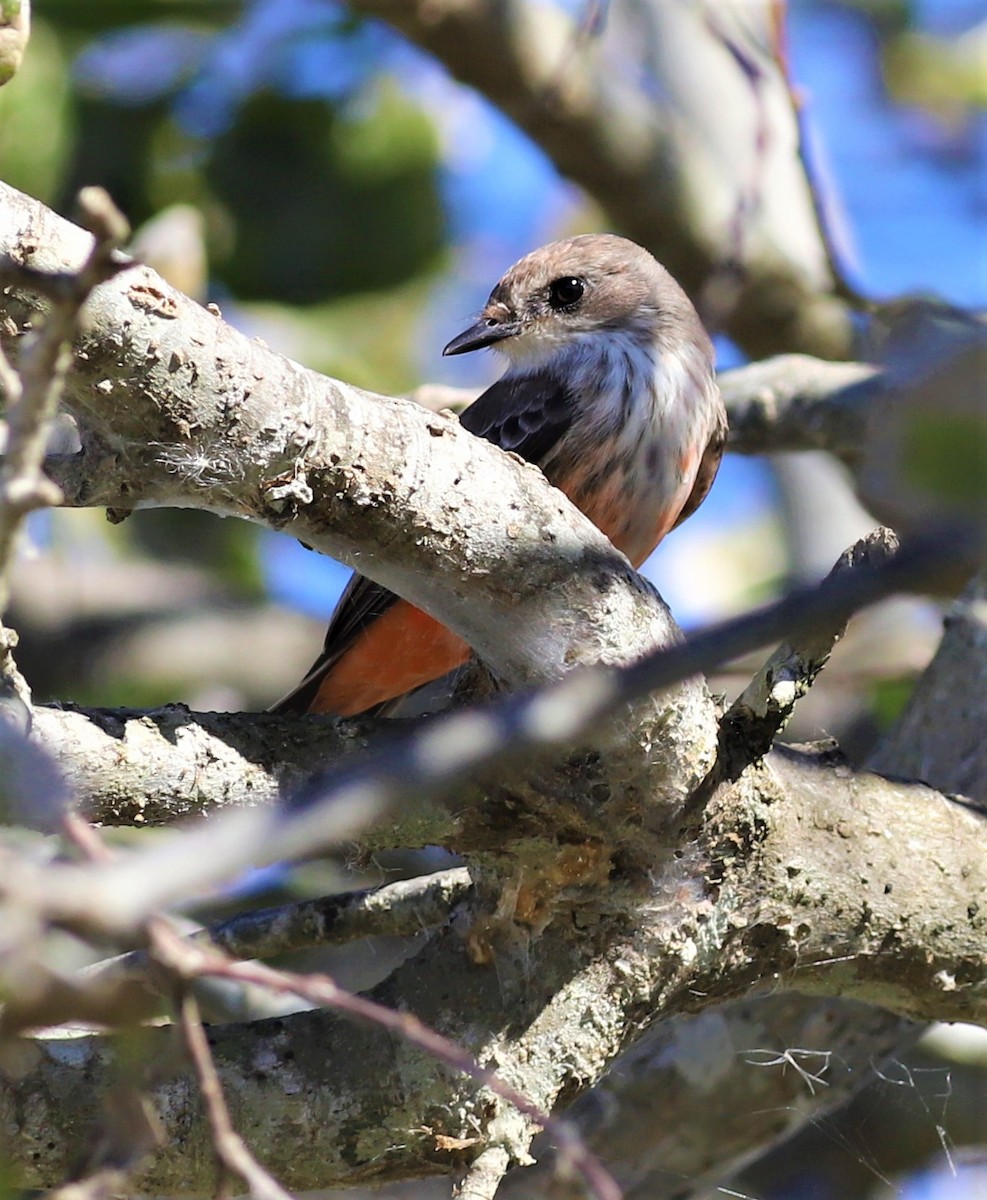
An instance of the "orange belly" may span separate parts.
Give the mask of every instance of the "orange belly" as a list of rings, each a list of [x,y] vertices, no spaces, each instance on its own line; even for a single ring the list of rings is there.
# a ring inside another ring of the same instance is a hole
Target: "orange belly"
[[[345,717],[358,714],[413,690],[450,672],[469,658],[470,650],[466,643],[439,622],[404,600],[398,600],[359,634],[353,643],[327,673],[308,710],[317,713],[329,713]]]
[[[587,492],[580,472],[573,472],[558,483],[559,487],[629,560],[636,570],[647,559],[662,539],[673,527],[692,483],[685,483],[661,505],[656,505],[652,496],[639,497],[632,494],[622,473],[615,470],[606,481]]]

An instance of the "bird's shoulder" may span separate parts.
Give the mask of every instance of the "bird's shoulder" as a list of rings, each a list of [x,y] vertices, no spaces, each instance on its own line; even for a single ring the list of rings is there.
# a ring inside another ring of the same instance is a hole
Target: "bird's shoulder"
[[[548,371],[526,374],[509,374],[491,385],[460,417],[462,425],[472,433],[537,464],[546,456],[571,427],[576,412],[569,386],[555,374]]]

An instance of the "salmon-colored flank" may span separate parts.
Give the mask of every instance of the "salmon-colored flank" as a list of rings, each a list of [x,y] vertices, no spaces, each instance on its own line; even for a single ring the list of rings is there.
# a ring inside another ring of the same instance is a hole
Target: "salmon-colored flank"
[[[700,447],[695,445],[688,445],[679,456],[677,464],[677,470],[679,479],[689,478],[691,480],[695,478],[698,463]]]
[[[629,491],[624,471],[614,470],[607,479],[589,491],[583,481],[583,472],[574,472],[556,484],[629,560],[637,569],[650,555],[665,535],[673,528],[688,492],[688,486],[673,494],[671,505],[656,513],[653,505],[638,502],[639,498]]]
[[[470,652],[468,645],[443,625],[406,601],[398,600],[359,634],[353,643],[327,673],[308,711],[343,716],[352,716],[402,695],[453,670],[468,659]]]

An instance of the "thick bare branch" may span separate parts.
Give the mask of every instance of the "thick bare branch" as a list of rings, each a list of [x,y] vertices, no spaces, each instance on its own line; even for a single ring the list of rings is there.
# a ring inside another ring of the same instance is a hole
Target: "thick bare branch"
[[[807,997],[795,992],[774,991],[654,1025],[618,1062],[597,1086],[578,1099],[567,1115],[613,1170],[628,1200],[691,1200],[714,1195],[731,1173],[802,1126],[810,1112],[814,1120],[841,1104],[873,1076],[874,1063],[903,1047],[903,1032],[916,1026],[887,1012],[856,1001]],[[540,1162],[532,1171],[512,1170],[502,1190],[504,1200],[530,1200],[550,1172],[550,1161],[543,1163],[550,1140],[541,1136],[531,1149]],[[578,1187],[554,1185],[559,1200],[582,1200]]]
[[[691,898],[697,876],[710,873],[710,865],[674,859],[670,878],[661,877],[655,909],[674,932],[649,929],[643,935],[652,947],[645,960],[674,963],[681,947],[683,903],[700,931],[717,930],[708,958],[726,966],[691,980],[665,979],[652,997],[660,1013],[694,1007],[697,993],[722,998],[781,968],[795,985],[806,967],[818,964],[810,986],[872,996],[912,1012],[949,1013],[952,1003],[966,1017],[977,1016],[984,985],[976,973],[981,934],[971,925],[968,951],[955,942],[944,950],[944,959],[963,976],[961,988],[950,988],[935,958],[929,959],[929,922],[954,931],[953,919],[936,912],[933,904],[945,902],[970,916],[970,897],[983,891],[976,839],[983,831],[938,829],[939,823],[967,819],[961,811],[922,789],[887,785],[875,777],[864,783],[838,764],[784,761],[746,795],[756,811],[742,810],[738,827],[734,798],[712,811],[713,836],[729,849],[729,859],[716,852],[702,857],[725,871],[719,883],[729,911],[709,914]],[[902,862],[895,839],[889,840],[883,862],[869,843],[875,830],[906,832],[909,819],[917,827],[911,845],[921,836],[922,848],[936,861],[935,873],[921,866],[913,877],[914,855]],[[859,904],[861,916],[847,933],[846,905]],[[563,1040],[552,1047],[564,1061],[571,1061],[574,1049]],[[934,894],[914,894],[915,879],[934,883]],[[535,944],[555,963],[559,947],[539,942]],[[789,837],[798,848],[798,870],[792,874],[793,854],[784,845]],[[886,811],[875,814],[863,796],[880,799]],[[629,949],[619,956],[625,970],[638,961]],[[951,896],[939,884],[941,875],[956,882]],[[522,971],[527,985],[532,967],[528,949]],[[805,882],[826,888],[824,904]],[[762,785],[781,771],[785,786]],[[446,963],[444,984],[455,993],[455,983]],[[895,969],[900,956],[910,967],[905,977]],[[833,869],[834,846],[846,860]],[[503,978],[505,950],[500,948],[498,973]],[[946,865],[955,852],[972,858]],[[469,1137],[466,1127],[442,1137]],[[831,900],[830,920],[819,914]],[[834,880],[850,890],[831,892]],[[587,1011],[600,1012],[598,996]],[[608,982],[603,991],[611,997],[616,989]],[[498,1014],[507,999],[498,992]],[[638,1002],[642,993],[635,985],[631,992]],[[897,939],[889,941],[889,919]],[[724,980],[724,970],[738,973]],[[424,985],[416,973],[414,987]],[[569,1031],[572,1019],[560,1023]]]
[[[828,753],[774,755],[713,803],[690,854],[670,858],[655,872],[650,900],[628,926],[626,913],[616,923],[587,903],[576,922],[557,921],[534,940],[515,921],[479,921],[465,944],[460,931],[447,930],[377,991],[377,999],[416,1015],[458,1042],[546,1110],[563,1089],[570,1097],[594,1083],[635,1032],[640,1019],[688,1013],[750,992],[768,980],[804,990],[876,1001],[912,1016],[987,1021],[987,970],[982,953],[987,874],[982,848],[985,818],[923,787],[854,774]],[[377,1029],[344,1027],[329,1015],[305,1013],[259,1026],[216,1029],[212,1048],[229,1092],[238,1096],[240,1130],[274,1174],[296,1188],[421,1172],[423,1159],[441,1169],[450,1165],[436,1138],[471,1139],[490,1100]],[[48,1179],[60,1131],[90,1110],[94,1088],[107,1069],[105,1048],[97,1038],[30,1050],[15,1090],[23,1117],[11,1149],[12,1161],[32,1182]],[[178,1080],[158,1092],[171,1137],[143,1184],[164,1191],[200,1186],[205,1133],[190,1120],[188,1091]],[[580,932],[588,920],[611,947],[605,959],[597,957]],[[464,950],[469,945],[492,945],[497,967],[476,965]],[[310,1153],[308,1129],[322,1129],[317,1161]],[[606,903],[611,912],[622,892],[614,879]],[[356,1144],[345,1131],[364,1130]]]
[[[382,399],[306,371],[235,331],[142,268],[135,268],[94,293],[66,402],[80,422],[84,453],[65,463],[59,477],[70,503],[131,507],[141,503],[202,507],[287,529],[307,543],[344,560],[431,612],[462,634],[490,666],[513,686],[555,678],[582,662],[625,658],[627,647],[667,644],[678,635],[667,611],[598,531],[530,466],[520,464],[443,417],[425,413],[412,403]],[[72,269],[86,256],[90,239],[34,202],[6,188],[0,208],[0,249],[36,247],[31,261],[39,270]],[[701,760],[712,736],[712,710],[700,686],[691,683],[670,699],[665,718],[695,727],[680,743]],[[35,300],[6,298],[8,311],[23,320],[37,310]]]
[[[422,793],[443,791],[474,778],[481,768],[577,743],[616,710],[650,693],[721,664],[787,633],[797,642],[780,653],[789,667],[797,659],[819,667],[823,648],[854,611],[898,590],[912,588],[949,571],[965,545],[963,533],[914,543],[894,559],[892,534],[881,531],[854,571],[837,572],[817,587],[800,590],[763,609],[695,633],[683,644],[653,653],[626,668],[582,673],[549,689],[466,714],[456,713],[391,740],[387,752],[354,767],[341,781],[307,791],[327,816],[358,787],[374,813],[398,809],[406,819],[409,805]],[[159,822],[168,818],[170,788],[179,798],[170,805],[183,813],[184,775],[195,764],[167,753],[174,721],[188,735],[186,748],[218,761],[193,775],[196,811],[213,804],[228,805],[231,797],[257,799],[255,789],[274,791],[273,762],[268,775],[254,767],[273,752],[265,737],[296,737],[292,721],[284,731],[278,718],[203,717],[207,730],[198,729],[198,717],[182,707],[170,707],[160,714],[168,741],[152,734],[150,750],[138,754],[124,819],[138,817],[145,803]],[[230,855],[212,856],[213,876],[196,877],[197,886],[221,881],[224,872],[278,855],[290,856],[297,844],[296,823],[316,840],[317,815],[302,820],[230,819],[223,828]],[[68,748],[80,743],[96,745],[80,777],[88,810],[112,822],[121,819],[116,781],[102,778],[108,763],[127,753],[83,720],[76,744],[68,740],[66,714],[47,709],[39,731],[68,762]],[[736,764],[758,758],[770,746],[766,733],[748,748],[743,738],[768,715],[764,700],[744,699],[720,731],[720,753]],[[460,818],[457,832],[443,822],[429,828],[418,811],[412,811],[410,827],[399,821],[391,829],[392,838],[438,840],[476,849],[470,821]],[[354,746],[335,735],[327,738],[320,766],[338,763]],[[94,710],[90,715],[116,732],[130,728],[124,714]],[[302,743],[301,770],[311,767],[322,722],[313,718],[314,744]],[[129,901],[104,895],[103,911],[122,910]],[[773,731],[785,717],[781,707],[774,703],[769,724]],[[143,718],[133,718],[137,744],[147,730]],[[287,778],[298,785],[298,762],[291,758]],[[730,743],[729,727],[739,721],[741,732]],[[624,787],[633,787],[633,772],[619,776]],[[221,728],[222,752],[209,729]],[[152,779],[151,794],[145,802],[144,778]],[[718,772],[706,778],[707,789],[721,778]],[[114,890],[105,877],[96,891]],[[228,740],[237,743],[236,755],[224,746]],[[89,885],[81,892],[93,904]],[[150,906],[168,901],[163,893]]]
[[[788,1134],[837,1105],[870,1078],[873,1062],[901,1052],[922,1033],[923,1025],[871,1005],[792,993],[755,998],[691,1018],[659,1024],[604,1081],[602,1096],[588,1095],[572,1114],[594,1147],[604,1147],[629,1200],[663,1200],[680,1195],[682,1177],[691,1179],[697,1196],[762,1151],[770,1141]],[[906,714],[872,759],[873,768],[904,778],[917,774],[945,788],[977,799],[987,795],[987,762],[982,751],[987,643],[982,636],[982,582],[974,584],[952,610],[938,654],[916,688]],[[772,1051],[776,1065],[752,1072],[745,1056],[735,1052],[758,1047]],[[526,1196],[533,1185],[516,1172],[506,1186],[506,1196]],[[905,847],[904,833],[891,813],[889,831],[894,844]],[[816,1075],[822,1063],[826,1087],[808,1086],[804,1070]],[[973,897],[965,915],[970,922],[980,920],[979,899]],[[717,1112],[711,1115],[708,1080],[715,1077]],[[908,844],[908,854],[923,836],[920,829]],[[950,986],[948,964],[941,984]],[[828,1070],[829,1061],[839,1064],[839,1071]]]
[[[370,720],[341,723],[327,718],[288,719],[270,714],[197,713],[179,704],[149,710],[105,709],[39,706],[35,710],[32,737],[54,757],[85,816],[98,824],[149,826],[165,824],[225,807],[276,803],[286,799],[326,766],[368,749],[375,726]]]
[[[630,1200],[661,1200],[678,1194],[682,1175],[694,1180],[697,1194],[762,1150],[771,1138],[784,1136],[837,1105],[870,1078],[872,1062],[901,1052],[921,1034],[924,1025],[876,1007],[839,999],[810,998],[794,993],[735,1004],[694,1019],[699,1029],[691,1032],[689,1019],[660,1025],[632,1052],[629,1066],[608,1076],[601,1100],[588,1095],[583,1109],[572,1114],[595,1146],[617,1146],[620,1167],[610,1158]],[[952,607],[938,654],[918,684],[904,716],[871,760],[873,769],[903,778],[918,777],[973,798],[987,797],[987,760],[983,754],[984,698],[987,694],[987,642],[983,635],[983,584],[981,579]],[[703,1047],[748,1048],[768,1043],[779,1066],[769,1080],[763,1070],[752,1074],[737,1056],[708,1065],[717,1072],[718,1119],[710,1120],[708,1089],[690,1087],[698,1037]],[[815,1053],[808,1063],[840,1062],[840,1071],[825,1071],[826,1088],[809,1092],[789,1051],[794,1046]],[[751,1119],[745,1108],[763,1087],[772,1094],[753,1106],[765,1119]],[[506,1196],[523,1196],[529,1184],[519,1177],[517,1191],[508,1185]],[[980,919],[976,896],[966,911],[968,921]],[[903,844],[895,823],[890,836]],[[770,1129],[769,1114],[777,1115],[777,1125]],[[948,964],[941,982],[950,985]]]
[[[865,943],[855,977],[848,980],[843,974],[851,969],[844,963],[833,964],[835,959],[851,959],[862,947],[847,947],[845,933],[847,896],[833,895],[833,926],[821,919],[816,897],[803,895],[801,871],[797,872],[795,894],[782,898],[772,890],[777,882],[781,889],[789,888],[793,881],[791,871],[775,869],[778,864],[791,863],[791,855],[769,837],[763,845],[748,847],[756,852],[745,864],[744,840],[724,828],[713,832],[729,846],[733,861],[729,865],[735,892],[730,900],[729,921],[726,913],[709,915],[710,926],[728,938],[710,949],[710,958],[736,967],[739,977],[724,981],[722,973],[711,975],[707,972],[687,986],[681,979],[667,980],[654,996],[660,1011],[676,1011],[676,1005],[693,1006],[697,991],[711,997],[728,996],[737,985],[743,991],[766,967],[771,973],[790,964],[797,971],[813,960],[810,942],[784,948],[795,930],[803,930],[796,936],[802,939],[807,931],[826,930],[822,938],[826,968],[812,985],[824,990],[833,982],[841,992],[852,992],[856,986],[866,994],[879,986],[884,1001],[901,1003],[914,1012],[916,1003],[934,1005],[940,1014],[944,1011],[934,962],[928,964],[926,930],[921,929],[912,912],[906,913],[903,927],[924,946],[922,962],[930,966],[919,987],[912,974],[903,984],[906,997],[899,991],[888,999],[888,979],[897,978],[892,960],[896,955],[886,956],[886,964],[869,962],[874,956]],[[815,858],[806,878],[816,878],[828,889],[834,879],[848,881],[854,902],[860,902],[867,919],[854,925],[855,934],[867,934],[867,943],[888,945],[886,916],[875,909],[878,896],[888,906],[887,896],[895,894],[894,909],[907,901],[912,861],[891,863],[896,878],[885,878],[863,831],[849,824],[833,829],[832,819],[812,810],[825,800],[827,812],[855,814],[863,810],[869,828],[889,829],[890,817],[886,813],[875,819],[860,802],[862,790],[851,774],[837,765],[830,770],[824,764],[825,776],[816,778],[817,768],[810,770],[811,786],[785,787],[759,815],[743,819],[740,830],[763,830],[786,814],[784,796],[797,795],[797,803],[790,806],[787,816],[790,835],[798,840],[801,855]],[[647,961],[675,961],[681,934],[682,903],[698,921],[697,929],[705,929],[706,918],[702,906],[697,910],[693,901],[682,901],[694,886],[697,868],[702,875],[710,870],[692,861],[673,866],[672,878],[661,878],[656,910],[671,921],[672,943],[647,955]],[[946,846],[961,847],[979,862],[975,842],[976,832],[947,833],[941,845],[934,826],[941,815],[944,819],[956,811],[920,789],[893,789],[886,805],[895,809],[895,830],[903,829],[901,818],[907,807],[901,803],[903,794],[918,795],[924,808],[931,799],[933,811],[915,815],[922,828],[923,844],[935,859],[937,872],[943,871]],[[977,994],[983,983],[968,975],[969,955],[965,957],[961,945],[948,947],[948,961],[965,971],[963,995],[956,998],[964,1015],[971,1016],[970,1003],[978,1004]],[[870,894],[859,887],[852,862],[847,870],[832,871],[832,845],[849,855],[863,854],[870,876]],[[959,862],[945,870],[959,881],[963,903],[968,906],[971,893],[982,891],[982,884],[968,862]],[[923,895],[913,901],[928,920],[939,920],[929,905],[930,897]],[[767,899],[785,908],[784,920],[766,920]],[[738,957],[728,939],[731,930],[741,937],[742,954]],[[563,1042],[552,1047],[568,1062],[574,1051]],[[643,934],[651,943],[657,937],[659,944],[670,933],[650,930]],[[797,917],[800,904],[818,925],[812,926]],[[442,1133],[442,1139],[469,1138],[466,1128],[453,1133]],[[626,947],[619,961],[634,964],[634,955]],[[808,820],[814,837],[807,842],[801,824]],[[530,980],[531,963],[526,953],[523,969],[525,980]],[[737,898],[746,892],[742,907],[753,905],[745,914],[737,909]],[[759,936],[745,941],[743,931],[755,927]],[[554,962],[558,946],[542,947]],[[895,946],[895,952],[916,953],[910,946]],[[732,800],[725,805],[722,812],[734,814]],[[879,967],[877,979],[867,968],[870,964]],[[919,870],[919,878],[931,879],[929,870]],[[501,949],[498,970],[502,974],[505,965]],[[631,993],[639,1001],[641,993],[635,985]],[[456,981],[449,975],[444,982],[451,988]],[[852,797],[840,793],[849,787],[855,792]],[[592,1011],[599,1012],[600,998],[596,998]],[[941,902],[944,892],[936,886],[936,896]],[[611,982],[605,989],[608,996],[615,990]],[[886,785],[875,779],[871,783],[879,789]],[[498,1061],[502,1061],[507,1048],[498,1051]],[[799,983],[798,973],[790,978],[793,983]],[[503,995],[497,996],[499,1005],[506,1001]],[[760,959],[761,952],[769,954],[766,961]],[[784,763],[784,770],[792,770],[791,763]],[[830,788],[836,788],[834,796],[827,795]],[[760,809],[765,800],[754,800]],[[800,767],[795,776],[800,779],[803,771]],[[710,861],[716,862],[720,856],[713,854]],[[671,896],[680,897],[669,905]],[[892,843],[888,853],[896,853]],[[973,943],[979,947],[979,935]]]

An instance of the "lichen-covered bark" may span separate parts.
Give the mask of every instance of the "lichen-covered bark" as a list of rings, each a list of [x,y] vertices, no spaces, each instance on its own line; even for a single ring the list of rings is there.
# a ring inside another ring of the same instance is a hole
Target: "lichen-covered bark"
[[[983,817],[924,788],[855,774],[829,755],[784,752],[717,798],[691,851],[667,859],[643,895],[640,882],[613,880],[607,895],[589,886],[556,897],[557,918],[540,934],[506,917],[491,920],[476,909],[470,942],[467,922],[443,933],[376,991],[377,998],[434,1024],[546,1109],[591,1087],[646,1022],[709,1009],[767,985],[868,1000],[913,1017],[987,1021],[987,962],[983,952],[987,886]],[[355,1027],[329,1014],[310,1013],[213,1031],[213,1048],[241,1130],[266,1166],[296,1189],[414,1174],[450,1166],[435,1137],[473,1138],[500,1105],[489,1094],[381,1031]],[[41,1147],[77,1135],[82,1120],[94,1111],[108,1051],[103,1040],[26,1043],[16,1085],[0,1091],[9,1129],[19,1130],[8,1149],[12,1163],[33,1185],[56,1178],[62,1151]],[[141,1186],[161,1190],[199,1190],[210,1170],[194,1091],[183,1077],[156,1087],[168,1137]],[[150,1060],[169,1043],[166,1031],[150,1030],[142,1054]],[[470,956],[481,929],[493,956],[481,965]]]
[[[54,757],[86,818],[102,825],[159,826],[233,805],[266,804],[284,800],[316,772],[355,753],[366,752],[373,722],[338,722],[322,717],[290,720],[269,714],[195,713],[179,703],[154,710],[99,709],[40,705],[33,712],[32,736]]]

